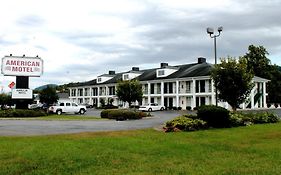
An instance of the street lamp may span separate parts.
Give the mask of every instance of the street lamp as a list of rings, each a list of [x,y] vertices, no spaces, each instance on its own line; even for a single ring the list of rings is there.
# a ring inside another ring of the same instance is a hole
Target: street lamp
[[[217,31],[219,32],[216,34],[214,33],[214,29],[209,27],[207,29],[207,33],[209,34],[211,38],[214,38],[214,45],[215,61],[215,66],[217,63],[217,54],[216,43],[216,39],[219,35],[220,36],[221,33],[223,29],[223,27],[218,27]],[[216,106],[218,106],[218,102],[217,101],[218,101],[217,97],[218,93],[217,92],[217,88],[215,91],[216,95]]]

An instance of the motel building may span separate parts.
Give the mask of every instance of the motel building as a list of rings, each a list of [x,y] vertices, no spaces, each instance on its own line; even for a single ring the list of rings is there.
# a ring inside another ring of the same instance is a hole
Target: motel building
[[[69,88],[70,92],[70,99],[75,102],[92,104],[99,107],[101,105],[99,100],[104,99],[106,103],[109,98],[114,98],[113,105],[125,107],[128,105],[118,99],[115,93],[117,84],[118,81],[135,79],[139,80],[142,85],[143,93],[143,98],[141,104],[136,103],[136,105],[144,105],[150,103],[156,103],[160,105],[164,105],[167,109],[174,107],[180,107],[183,109],[193,108],[203,105],[215,105],[216,103],[214,83],[210,77],[210,72],[213,66],[212,64],[207,63],[205,58],[199,58],[196,63],[172,66],[167,63],[160,63],[160,67],[156,68],[141,70],[137,67],[134,67],[127,72],[115,73],[115,71],[109,71],[109,73],[97,76],[97,79],[85,82],[76,83],[71,87]],[[266,84],[269,80],[255,76],[253,79],[255,85],[251,92],[251,93],[246,102],[239,107],[243,109],[265,108],[267,107],[266,100],[267,93],[266,92]],[[226,102],[218,101],[218,105],[230,109],[230,105]]]

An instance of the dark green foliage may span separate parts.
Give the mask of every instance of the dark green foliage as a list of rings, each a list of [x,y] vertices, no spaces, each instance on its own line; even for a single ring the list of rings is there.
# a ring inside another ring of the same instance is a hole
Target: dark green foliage
[[[269,76],[264,78],[270,79],[271,81],[267,83],[268,95],[269,103],[280,103],[281,105],[281,91],[278,89],[281,89],[281,75],[280,66],[274,65],[269,65]]]
[[[16,109],[10,109],[8,110],[1,110],[0,113],[0,117],[2,118],[19,117],[19,118],[24,117],[22,118],[27,117],[36,117],[45,116],[47,115],[45,111],[41,110],[32,110]]]
[[[105,105],[105,101],[102,97],[100,100],[101,107],[103,108]]]
[[[0,101],[1,109],[4,109],[5,104],[6,105],[11,106],[12,104],[12,102],[11,95],[6,94],[2,93],[0,95]]]
[[[267,113],[268,115],[268,123],[276,123],[280,121],[279,117],[275,114],[271,113]]]
[[[136,119],[140,119],[144,117],[147,117],[147,114],[143,112],[139,111],[130,110],[122,109],[106,109],[101,112],[101,118],[115,119],[118,120]]]
[[[264,78],[271,80],[271,81],[267,83],[268,95],[268,102],[271,103],[281,103],[281,91],[278,90],[281,89],[281,71],[280,66],[276,65],[271,65],[270,61],[267,57],[269,54],[266,49],[262,46],[257,46],[251,45],[248,47],[248,51],[244,56],[247,61],[247,68],[249,72],[253,71],[255,75]]]
[[[129,106],[131,106],[131,103],[136,101],[140,102],[142,99],[143,94],[142,90],[142,86],[139,81],[135,80],[132,80],[128,81],[122,81],[118,82],[116,92],[117,97],[121,100],[129,103]]]
[[[245,126],[255,124],[273,123],[275,123],[279,122],[279,119],[277,115],[272,113],[267,112],[257,113],[241,113],[235,112],[230,114],[231,124],[232,127],[239,126]]]
[[[48,105],[52,104],[57,102],[59,98],[56,92],[55,88],[48,86],[46,88],[41,91],[40,90],[39,97],[41,103],[46,103]]]
[[[177,131],[177,130],[188,131],[193,131],[202,129],[206,129],[207,127],[207,123],[204,121],[199,119],[195,119],[189,118],[185,116],[180,116],[170,121],[166,122],[165,126],[164,128],[166,132]]]
[[[108,114],[110,110],[111,111],[110,109],[104,109],[106,110],[102,110],[100,114],[101,118],[108,118]]]
[[[187,110],[191,110],[192,109],[191,106],[187,106],[186,109]]]
[[[221,128],[230,127],[231,125],[229,112],[227,109],[217,106],[209,105],[205,105],[200,107],[199,106],[197,113],[198,118],[207,122],[207,124],[211,127],[217,128]]]
[[[234,110],[242,103],[246,100],[250,93],[253,86],[252,79],[254,75],[250,72],[252,71],[247,71],[247,63],[245,59],[240,57],[238,61],[233,58],[229,57],[226,59],[222,59],[220,64],[215,65],[215,66],[211,73],[211,77],[214,81],[215,86],[219,92],[218,94],[218,98],[229,103],[233,109]]]
[[[198,119],[198,116],[196,115],[190,114],[186,114],[182,116],[193,119]]]
[[[248,51],[244,56],[244,57],[247,61],[247,66],[248,72],[252,71],[254,72],[256,76],[263,77],[263,78],[268,77],[268,66],[270,63],[270,59],[267,58],[268,53],[269,54],[266,49],[262,46],[258,46],[250,45],[249,44]]]

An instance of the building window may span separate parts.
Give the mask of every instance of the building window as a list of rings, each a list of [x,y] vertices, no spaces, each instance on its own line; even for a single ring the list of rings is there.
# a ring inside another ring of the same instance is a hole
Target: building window
[[[88,96],[88,92],[89,88],[85,88],[84,96]]]
[[[164,83],[164,94],[172,94],[173,92],[173,83],[171,82],[167,83]]]
[[[186,93],[190,93],[191,91],[191,83],[192,82],[188,81],[186,83]]]
[[[196,93],[199,93],[206,92],[205,89],[205,80],[196,80]]]
[[[71,96],[76,96],[76,89],[72,89],[71,92]]]
[[[102,78],[100,76],[98,79],[98,82],[101,82],[102,80]]]
[[[83,89],[78,89],[78,96],[83,96]]]
[[[124,80],[129,80],[129,75],[128,74],[124,74],[123,77]]]
[[[150,94],[154,94],[154,84],[151,84],[150,87]]]
[[[165,71],[163,70],[158,70],[158,76],[162,76],[165,75]]]
[[[96,88],[92,88],[92,96],[98,96],[98,89]]]
[[[111,86],[113,87],[109,87],[109,95],[115,95],[115,86]]]

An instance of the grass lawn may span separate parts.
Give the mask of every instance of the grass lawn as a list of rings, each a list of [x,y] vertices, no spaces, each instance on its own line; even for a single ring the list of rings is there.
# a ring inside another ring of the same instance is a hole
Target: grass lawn
[[[0,174],[11,175],[34,174],[38,175],[55,174],[63,174],[67,175],[72,174],[139,174],[143,175],[150,174],[180,174],[184,175],[195,174],[211,174],[215,175],[222,174],[232,175],[241,174],[276,175],[281,173],[281,123],[225,129],[220,129],[192,132],[188,132],[166,133],[155,131],[151,129],[146,130],[74,134],[68,135],[25,137],[0,137]]]
[[[16,118],[0,118],[0,122],[1,120],[1,119],[18,120],[106,120],[108,119],[103,119],[99,117],[92,116],[78,115],[47,115],[49,116],[36,117],[32,117]]]

